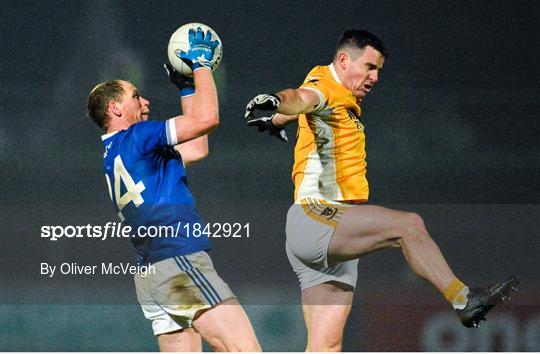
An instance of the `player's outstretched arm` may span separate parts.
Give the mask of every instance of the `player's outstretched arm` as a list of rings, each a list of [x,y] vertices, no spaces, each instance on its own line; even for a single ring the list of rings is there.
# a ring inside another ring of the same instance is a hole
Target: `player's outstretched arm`
[[[318,94],[310,90],[300,88],[298,89],[290,89],[284,90],[275,94],[261,94],[256,96],[247,104],[245,116],[248,125],[257,127],[258,131],[268,131],[270,135],[273,135],[284,141],[289,140],[283,128],[289,123],[298,119],[298,114],[311,112],[320,104],[320,98]]]
[[[320,98],[318,94],[312,90],[301,88],[296,89],[286,89],[275,94],[281,100],[278,109],[277,107],[277,112],[287,115],[294,115],[311,113],[320,103]]]
[[[279,113],[277,113],[272,116],[272,124],[277,127],[279,128],[283,128],[290,123],[298,120],[299,115],[287,115]]]

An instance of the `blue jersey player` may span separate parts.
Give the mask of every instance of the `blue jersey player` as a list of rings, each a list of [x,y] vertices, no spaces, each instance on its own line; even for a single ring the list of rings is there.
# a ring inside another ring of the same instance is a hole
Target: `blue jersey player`
[[[210,68],[215,48],[219,43],[211,38],[210,32],[205,33],[199,28],[190,30],[190,50],[178,54],[180,58],[193,68],[194,82],[180,75],[170,66],[166,66],[170,80],[181,90],[183,115],[164,121],[148,121],[149,101],[142,97],[135,86],[127,81],[115,80],[99,84],[91,91],[88,104],[88,115],[105,132],[103,136],[105,173],[111,199],[118,206],[120,219],[134,229],[133,243],[138,255],[139,265],[152,265],[157,272],[134,276],[137,296],[146,317],[151,321],[161,351],[201,351],[201,336],[217,351],[260,351],[259,345],[247,316],[226,283],[217,274],[208,255],[210,244],[206,236],[194,237],[187,232],[194,227],[183,227],[202,223],[187,183],[184,167],[208,155],[207,134],[218,126],[218,105],[216,89]],[[170,226],[169,231],[156,237],[142,237],[138,230]]]

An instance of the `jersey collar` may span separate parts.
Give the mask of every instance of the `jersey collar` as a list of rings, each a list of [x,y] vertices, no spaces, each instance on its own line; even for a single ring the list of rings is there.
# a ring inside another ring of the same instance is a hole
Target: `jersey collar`
[[[114,135],[120,131],[114,131],[114,132],[102,135],[101,137],[103,142],[104,141],[109,138],[113,136]]]
[[[328,66],[330,70],[335,81],[339,83],[339,84],[343,86],[341,81],[338,76],[333,65],[333,63],[332,63]]]

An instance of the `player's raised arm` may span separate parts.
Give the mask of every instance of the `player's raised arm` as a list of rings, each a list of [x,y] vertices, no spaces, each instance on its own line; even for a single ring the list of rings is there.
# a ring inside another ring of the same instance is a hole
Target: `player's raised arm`
[[[182,111],[184,115],[182,119],[185,119],[185,116],[190,117],[194,116],[192,112],[194,96],[195,94],[195,87],[193,78],[187,77],[181,74],[177,71],[169,64],[164,64],[167,75],[171,83],[172,83],[178,88],[181,98]],[[208,139],[206,134],[199,137],[176,145],[175,144],[175,149],[181,154],[184,165],[187,166],[194,162],[198,161],[204,158],[208,155]]]
[[[209,152],[208,135],[204,135],[189,141],[176,145],[175,149],[181,154],[184,165],[187,166],[193,163],[201,160],[207,156]],[[193,104],[193,95],[188,96],[182,96],[182,112],[187,115],[191,115]]]
[[[289,141],[283,128],[289,123],[298,119],[298,114],[309,113],[313,111],[316,107],[320,105],[321,98],[316,92],[308,89],[299,88],[297,89],[287,89],[274,94],[261,94],[256,96],[247,104],[246,109],[245,117],[249,126],[256,126],[259,131],[266,131],[285,141]],[[262,116],[259,112],[262,111]]]
[[[219,45],[219,41],[212,39],[210,31],[204,32],[199,27],[195,30],[190,30],[190,46],[187,52],[182,51],[178,53],[179,58],[192,68],[194,75],[194,82],[197,89],[194,94],[192,100],[192,107],[189,113],[175,118],[175,122],[177,139],[179,143],[186,142],[207,134],[216,128],[219,124],[218,101],[216,89],[211,70],[211,62],[213,59],[216,47]]]

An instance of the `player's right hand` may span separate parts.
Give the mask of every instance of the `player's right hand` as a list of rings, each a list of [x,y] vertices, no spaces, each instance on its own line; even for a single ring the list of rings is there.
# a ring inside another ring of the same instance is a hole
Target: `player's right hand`
[[[215,50],[220,43],[217,39],[212,41],[212,34],[209,30],[205,33],[199,26],[195,29],[191,28],[188,35],[189,44],[189,48],[187,52],[181,51],[176,55],[194,71],[201,67],[212,68],[212,61],[214,58]]]
[[[256,126],[259,132],[268,131],[270,135],[276,136],[278,138],[286,142],[288,141],[287,135],[284,129],[273,124],[272,119],[275,116],[273,115],[269,117],[268,116],[264,117],[254,118],[248,119],[246,123],[249,126]]]
[[[272,94],[260,94],[256,96],[247,104],[245,114],[246,123],[250,126],[256,126],[260,132],[264,131],[268,131],[270,135],[273,135],[284,141],[288,141],[286,133],[282,127],[277,127],[272,123],[272,119],[279,109],[281,102],[280,98],[276,95]],[[262,116],[258,116],[259,112],[257,111],[263,111]]]
[[[166,72],[170,82],[176,86],[179,90],[182,97],[188,96],[194,94],[195,86],[193,78],[187,77],[176,71],[172,65],[166,63],[163,65]]]
[[[246,106],[245,118],[249,120],[249,119],[253,118],[257,110],[262,111],[271,112],[270,114],[276,113],[280,106],[281,102],[280,98],[274,94],[259,94],[252,99]]]

